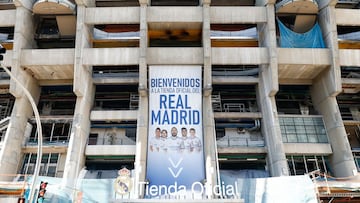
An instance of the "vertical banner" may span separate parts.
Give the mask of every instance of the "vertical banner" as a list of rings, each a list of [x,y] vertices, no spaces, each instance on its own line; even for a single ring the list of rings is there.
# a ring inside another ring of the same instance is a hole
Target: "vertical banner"
[[[147,155],[147,179],[145,195],[148,197],[157,197],[167,195],[200,195],[204,192],[204,188],[202,184],[205,177],[203,144],[202,123],[202,73],[201,66],[149,66],[149,125]]]

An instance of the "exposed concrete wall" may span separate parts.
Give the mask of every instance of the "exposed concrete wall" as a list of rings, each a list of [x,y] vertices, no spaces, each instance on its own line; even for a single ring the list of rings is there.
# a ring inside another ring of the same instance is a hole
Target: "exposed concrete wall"
[[[0,10],[0,27],[13,26],[15,25],[16,19],[16,10]]]
[[[201,23],[202,21],[202,8],[200,7],[171,7],[161,6],[157,7],[153,6],[155,7],[148,7],[147,18],[148,23],[160,23],[164,22],[179,23]]]
[[[202,12],[204,21],[202,30],[203,36],[203,87],[203,115],[203,138],[204,146],[205,166],[205,170],[206,184],[211,185],[221,184],[217,180],[218,177],[217,156],[215,125],[214,117],[213,113],[211,97],[212,85],[212,65],[211,61],[212,55],[211,51],[210,30],[210,2],[206,1],[203,1],[203,8]],[[206,193],[211,197],[213,196],[212,191],[210,186],[210,190]]]
[[[83,64],[86,65],[137,65],[139,62],[139,48],[85,48],[82,52],[82,56]]]
[[[12,79],[10,82],[10,93],[14,95],[16,98],[9,126],[6,133],[5,140],[0,153],[0,174],[13,174],[17,173],[19,167],[22,163],[22,146],[25,136],[24,136],[26,129],[27,121],[33,114],[32,108],[27,98],[21,89]],[[28,48],[33,47],[34,43],[33,38],[34,28],[31,10],[21,6],[16,8],[16,22],[14,34],[14,45],[12,57],[12,74],[29,90],[36,103],[39,97],[40,91],[37,81],[28,73],[21,68],[21,52],[23,48]],[[0,180],[4,180],[11,177],[0,176]]]
[[[183,64],[187,65],[188,64],[198,65],[203,64],[203,50],[202,48],[182,47],[174,48],[150,47],[152,48],[148,48],[147,56],[147,60],[148,64],[156,65],[160,65],[162,64],[166,65],[171,64],[175,64],[179,65]]]
[[[315,108],[323,115],[326,128],[333,150],[333,153],[330,157],[330,163],[335,176],[340,177],[346,177],[355,175],[356,171],[356,167],[343,123],[338,105],[335,96],[342,91],[340,65],[338,44],[337,39],[337,30],[335,16],[335,5],[329,1],[329,4],[321,8],[319,15],[319,19],[325,43],[331,52],[331,63],[329,68],[315,80],[311,89],[312,100]]]
[[[210,17],[211,23],[222,23],[227,24],[234,23],[238,23],[240,22],[246,24],[244,23],[255,24],[261,22],[266,22],[267,18],[266,12],[266,8],[264,7],[222,7],[218,6],[220,7],[210,7],[211,15]]]
[[[106,7],[97,7],[93,8],[87,8],[86,11],[85,23],[88,24],[139,24],[139,13],[140,11],[138,7],[110,7],[112,8]]]
[[[342,91],[341,76],[339,61],[339,53],[337,37],[337,30],[335,18],[335,6],[326,6],[320,10],[319,15],[319,24],[320,24],[324,40],[329,50],[330,48],[331,54],[329,55],[331,63],[329,70],[325,72],[323,78],[326,83],[328,91],[330,95],[335,96]]]
[[[266,23],[262,23],[258,25],[258,29],[264,34],[259,34],[259,41],[261,46],[267,47],[268,51],[269,61],[269,65],[262,65],[259,77],[259,83],[257,93],[258,102],[263,116],[261,129],[264,136],[267,149],[267,164],[272,176],[278,176],[289,175],[288,166],[282,141],[275,99],[275,95],[278,90],[278,71],[277,48],[276,41],[275,14],[275,9],[273,4],[266,4],[266,9],[268,18]]]
[[[145,182],[146,176],[146,163],[147,157],[148,135],[148,125],[149,121],[148,114],[148,92],[147,75],[148,71],[147,60],[148,32],[147,17],[147,8],[148,1],[140,1],[140,46],[139,69],[139,105],[137,117],[137,125],[136,138],[137,136],[136,145],[136,153],[134,166],[136,171],[135,178],[135,193],[139,198],[143,197],[145,189],[137,187],[141,182]]]
[[[311,94],[313,103],[315,108],[323,115],[324,121],[329,138],[330,143],[332,147],[333,153],[330,157],[330,166],[335,176],[340,177],[348,177],[356,174],[353,173],[357,171],[351,150],[350,145],[348,141],[347,136],[343,123],[338,105],[335,97],[330,95],[331,93],[328,88],[326,80],[320,77],[313,85],[311,89]]]
[[[268,49],[263,47],[255,48],[249,48],[251,47],[246,48],[240,47],[242,48],[229,48],[223,47],[225,48],[212,48],[212,63],[217,65],[224,64],[230,65],[233,64],[235,65],[240,64],[258,65],[259,64],[268,64],[269,62],[269,56]]]
[[[73,122],[71,131],[71,135],[69,143],[64,172],[64,176],[61,184],[65,187],[75,188],[76,186],[78,175],[85,163],[85,150],[87,141],[90,131],[90,114],[93,103],[95,88],[92,82],[92,72],[91,68],[83,65],[82,58],[82,49],[90,46],[88,37],[89,27],[83,23],[85,16],[85,8],[82,4],[77,7],[77,31],[76,36],[75,57],[74,70],[75,68],[74,83],[74,91],[77,96]]]

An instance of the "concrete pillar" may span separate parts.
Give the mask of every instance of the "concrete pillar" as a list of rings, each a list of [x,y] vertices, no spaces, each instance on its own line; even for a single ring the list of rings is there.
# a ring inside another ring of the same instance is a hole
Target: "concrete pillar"
[[[336,0],[327,0],[320,3],[319,21],[322,31],[324,40],[328,49],[330,49],[331,53],[330,57],[331,63],[330,67],[319,76],[318,76],[311,89],[312,98],[315,109],[319,111],[323,116],[330,143],[332,146],[333,153],[330,157],[330,166],[335,176],[342,177],[354,176],[357,172],[356,167],[347,136],[343,123],[338,105],[335,97],[342,91],[341,74],[339,59],[339,54],[337,36],[337,29],[335,11]]]
[[[262,113],[262,126],[261,128],[266,142],[267,154],[267,163],[272,176],[285,176],[289,175],[288,166],[282,141],[275,99],[275,95],[278,90],[278,71],[277,52],[275,18],[275,11],[274,4],[267,4],[266,7],[268,19],[265,23],[258,24],[258,30],[261,30],[259,37],[260,46],[266,47],[268,48],[269,64],[265,65],[261,65],[261,70],[259,76],[258,92],[257,96],[259,105]]]
[[[221,184],[217,181],[218,176],[217,175],[218,170],[217,153],[216,155],[217,150],[216,141],[215,124],[213,111],[211,98],[212,88],[212,74],[211,51],[210,28],[210,0],[202,0],[203,12],[203,26],[202,30],[203,36],[202,41],[203,39],[204,66],[203,64],[203,128],[204,144],[205,166],[206,184],[213,186],[217,184]],[[206,194],[211,194],[212,192],[212,187],[210,187]],[[213,199],[212,195],[208,197]]]
[[[322,7],[319,13],[318,20],[319,18],[319,24],[322,30],[323,38],[327,48],[331,51],[330,59],[331,63],[330,67],[326,70],[322,76],[323,80],[327,83],[327,91],[331,96],[335,96],[342,91],[341,72],[340,67],[339,52],[338,45],[337,28],[335,10],[335,5],[329,4],[328,6]]]
[[[327,89],[328,87],[325,78],[321,78],[316,81],[313,85],[311,89],[312,99],[315,109],[320,112],[323,116],[324,121],[329,139],[333,152],[331,156],[329,157],[330,161],[330,166],[331,170],[334,174],[333,175],[337,177],[347,177],[356,175],[357,171],[356,167],[347,136],[343,123],[338,105],[335,97],[330,95]],[[325,73],[323,77],[327,75]]]
[[[62,184],[65,187],[75,188],[78,178],[79,173],[84,166],[85,162],[85,157],[84,152],[86,147],[88,136],[90,132],[90,115],[93,103],[95,91],[95,88],[92,81],[92,71],[91,67],[85,66],[82,63],[82,50],[91,46],[90,41],[87,37],[92,36],[88,33],[90,29],[84,22],[86,12],[86,8],[82,5],[78,5],[77,10],[77,21],[76,40],[75,51],[74,74],[74,91],[77,96],[73,122],[66,160],[65,163],[64,174]]]
[[[137,121],[136,144],[135,171],[136,171],[135,180],[135,191],[138,198],[142,198],[144,195],[144,188],[139,188],[141,182],[145,182],[146,172],[147,149],[148,127],[148,95],[147,72],[147,62],[146,57],[148,42],[147,29],[148,31],[147,22],[147,0],[140,0],[140,47],[139,70],[139,105]]]
[[[33,114],[32,108],[27,98],[21,89],[12,79],[10,82],[10,93],[14,95],[16,98],[9,125],[6,134],[4,142],[0,152],[0,174],[16,174],[21,164],[22,155],[21,151],[25,133],[27,121]],[[40,94],[40,90],[37,81],[27,72],[21,68],[21,52],[23,48],[31,48],[35,45],[33,38],[35,25],[33,24],[32,11],[18,2],[17,1],[16,16],[16,20],[14,34],[14,42],[12,63],[11,70],[14,75],[19,81],[23,82],[23,84],[29,91],[32,95],[36,103]],[[8,180],[14,178],[12,177],[0,176],[0,180]]]

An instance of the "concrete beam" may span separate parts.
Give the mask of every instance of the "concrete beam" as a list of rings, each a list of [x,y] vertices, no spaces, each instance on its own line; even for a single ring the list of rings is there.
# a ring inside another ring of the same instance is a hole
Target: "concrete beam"
[[[148,7],[147,10],[147,21],[150,25],[150,27],[152,23],[162,23],[171,22],[171,24],[176,23],[202,23],[203,18],[202,17],[202,7],[170,7],[163,6],[159,7]]]
[[[90,120],[93,121],[121,121],[132,120],[136,121],[137,120],[138,112],[137,110],[128,110],[110,111],[92,110],[90,116]]]
[[[254,65],[263,64],[267,64],[269,63],[269,59],[268,52],[267,48],[254,48],[250,47],[252,48],[212,48],[212,64],[217,65],[221,65],[225,64],[229,65],[234,64],[234,65],[243,64]]]
[[[23,49],[21,53],[21,62],[22,66],[43,65],[73,65],[74,63],[74,56],[75,50],[73,49]]]
[[[350,49],[340,49],[339,52],[339,56],[340,66],[360,66],[360,50]]]
[[[330,144],[309,143],[284,143],[284,148],[286,155],[331,155],[332,153],[332,149]]]
[[[87,145],[86,148],[85,152],[85,156],[114,156],[131,155],[135,155],[136,153],[136,145]]]
[[[360,26],[360,20],[359,22],[360,17],[360,13],[358,9],[335,9],[335,17],[336,23],[337,25],[348,26]]]
[[[100,24],[139,24],[140,22],[140,8],[136,7],[96,7],[92,8],[86,8],[86,13],[84,21],[85,24],[89,24],[93,25]]]
[[[255,24],[261,22],[266,22],[267,20],[266,10],[265,7],[222,7],[218,6],[220,7],[210,7],[210,23],[231,24],[237,23],[250,24]]]
[[[84,48],[83,51],[82,63],[85,65],[135,65],[139,64],[139,48]]]
[[[331,64],[331,50],[327,49],[320,49],[288,48],[277,48],[278,56],[278,64],[295,64],[297,65],[302,64],[306,64],[322,66],[330,66]]]
[[[212,79],[212,83],[215,84],[228,84],[226,85],[235,84],[257,84],[259,81],[260,80],[256,77],[236,76],[237,77],[222,76],[213,76]]]
[[[204,61],[203,60],[203,49],[201,48],[190,48],[186,47],[170,48],[159,48],[151,47],[147,49],[147,60],[148,64],[154,65],[169,64],[186,65],[190,64],[195,65],[202,65]]]
[[[15,26],[16,16],[16,10],[0,10],[0,27],[10,27]]]

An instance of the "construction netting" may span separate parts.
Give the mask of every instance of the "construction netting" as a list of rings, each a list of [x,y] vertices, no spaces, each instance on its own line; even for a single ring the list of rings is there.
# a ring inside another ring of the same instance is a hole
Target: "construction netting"
[[[223,198],[238,199],[242,199],[246,203],[317,203],[315,185],[308,175],[298,176],[270,177],[268,172],[263,170],[221,170],[220,173],[221,189]],[[69,188],[61,186],[61,178],[41,177],[38,178],[38,184],[42,181],[48,182],[46,190],[44,203],[55,203],[80,202],[85,203],[104,202],[121,201],[121,199],[136,199],[135,190],[134,184],[129,194],[121,195],[117,194],[114,184],[117,179],[107,177],[103,179],[92,178],[88,179],[87,178],[78,180],[77,188]],[[181,199],[181,196],[177,196],[168,195],[158,199],[170,199],[176,197]],[[25,196],[28,200],[29,191],[27,189]],[[114,171],[109,171],[109,176]],[[30,177],[28,183],[32,182]],[[102,173],[107,173],[103,169]]]
[[[235,185],[237,198],[243,199],[245,203],[314,203],[318,203],[317,199],[315,186],[309,176],[305,175],[299,176],[268,177],[266,171],[255,171],[253,170],[244,172],[223,170],[220,174],[223,185]],[[232,193],[224,191],[227,195]],[[234,198],[230,196],[224,195],[228,198]]]
[[[293,31],[287,27],[278,19],[277,18],[277,23],[279,28],[280,34],[280,39],[279,43],[280,47],[287,48],[325,48],[324,40],[323,39],[321,29],[317,22],[315,24],[310,30],[304,33],[297,33]]]

